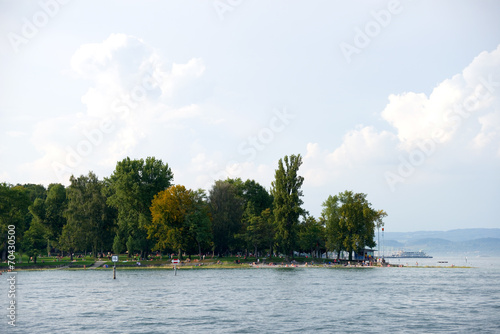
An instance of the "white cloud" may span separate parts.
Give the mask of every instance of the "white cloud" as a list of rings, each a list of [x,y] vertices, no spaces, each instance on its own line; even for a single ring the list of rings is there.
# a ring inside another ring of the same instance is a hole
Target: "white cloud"
[[[170,73],[163,73],[161,80],[162,84],[162,91],[166,97],[171,97],[177,92],[185,87],[189,82],[202,76],[205,70],[205,67],[202,59],[198,58],[193,58],[185,64],[178,64],[176,63],[172,64],[172,68]]]
[[[476,119],[489,112],[494,105],[498,105],[500,90],[498,83],[500,79],[500,45],[496,50],[489,52],[483,52],[474,59],[462,72],[438,84],[429,96],[422,93],[407,92],[402,94],[389,96],[389,103],[380,115],[395,128],[402,147],[408,150],[415,148],[419,142],[430,139],[444,143],[451,141],[455,137],[467,130],[461,125],[471,116]]]
[[[344,136],[342,145],[329,155],[328,159],[333,165],[338,166],[352,167],[353,166],[368,163],[371,165],[377,165],[387,160],[394,150],[396,140],[395,135],[387,131],[377,132],[375,128],[371,126],[361,127],[350,131]]]
[[[479,122],[481,125],[481,129],[480,131],[473,140],[473,146],[478,149],[482,149],[486,147],[490,144],[496,146],[497,153],[500,157],[500,110],[495,111],[479,118]]]
[[[344,136],[342,144],[332,152],[320,147],[318,143],[308,143],[306,153],[304,157],[304,163],[305,179],[307,184],[318,186],[340,178],[344,178],[350,173],[352,169],[374,169],[378,166],[385,165],[393,159],[393,155],[397,148],[397,139],[395,135],[387,131],[377,132],[375,128],[371,126],[360,126],[355,129],[350,131]]]
[[[415,180],[421,181],[427,177],[431,179],[435,177],[432,166],[437,158],[440,170],[448,170],[450,166],[456,167],[462,163],[468,149],[476,150],[476,158],[481,157],[485,160],[500,156],[500,45],[496,50],[489,52],[482,52],[461,73],[443,81],[437,85],[429,96],[423,93],[407,92],[400,94],[391,94],[387,105],[381,113],[382,118],[394,127],[395,133],[387,131],[380,131],[372,126],[359,126],[347,132],[340,146],[332,150],[320,147],[317,143],[307,143],[307,152],[304,157],[304,170],[307,184],[317,186],[330,182],[342,180],[351,176],[356,169],[358,178],[368,172],[381,176],[388,171],[399,177],[404,174],[398,181],[405,180],[418,169],[423,172]],[[408,166],[401,167],[402,163]],[[408,172],[404,169],[409,166]]]
[[[71,58],[71,68],[76,75],[90,81],[91,85],[81,100],[87,111],[44,120],[36,125],[32,138],[32,142],[41,155],[40,159],[25,165],[25,169],[44,174],[41,178],[50,179],[56,175],[59,182],[67,183],[69,174],[82,174],[96,168],[112,169],[117,161],[128,155],[132,155],[141,142],[153,134],[165,132],[162,140],[167,143],[174,140],[176,124],[200,115],[201,111],[198,105],[193,104],[174,106],[172,100],[180,88],[189,89],[190,83],[202,76],[205,69],[202,59],[194,58],[184,64],[176,63],[166,66],[162,57],[151,47],[138,38],[122,34],[113,34],[103,42],[81,45]],[[152,139],[148,142],[161,149],[165,145]]]

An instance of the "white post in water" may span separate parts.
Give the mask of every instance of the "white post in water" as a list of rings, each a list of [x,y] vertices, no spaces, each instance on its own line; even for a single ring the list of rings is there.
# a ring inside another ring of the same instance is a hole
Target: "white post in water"
[[[181,263],[180,262],[180,260],[178,259],[173,259],[172,262],[174,265],[174,274],[176,277],[177,269],[177,264]]]
[[[113,279],[116,279],[116,262],[118,262],[118,257],[117,255],[113,255],[112,258],[113,264],[114,262],[113,271]]]

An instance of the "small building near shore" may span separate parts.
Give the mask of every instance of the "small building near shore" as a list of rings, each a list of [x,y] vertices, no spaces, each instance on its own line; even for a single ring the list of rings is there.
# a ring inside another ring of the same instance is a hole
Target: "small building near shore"
[[[375,259],[374,252],[378,250],[374,249],[364,248],[360,253],[354,252],[353,260],[364,261],[375,261]]]

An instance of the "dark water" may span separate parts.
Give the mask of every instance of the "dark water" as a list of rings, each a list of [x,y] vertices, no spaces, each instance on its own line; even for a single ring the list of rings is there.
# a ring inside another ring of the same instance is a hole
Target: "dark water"
[[[0,333],[7,333],[274,333],[279,332],[334,333],[426,333],[449,332],[474,333],[500,333],[500,258],[476,258],[467,260],[477,268],[377,268],[347,269],[307,268],[212,270],[181,270],[176,277],[171,270],[119,270],[115,281],[110,270],[17,272],[16,293],[16,327],[9,326],[7,316],[8,294],[7,273],[0,277]],[[428,259],[418,265],[436,264],[437,259]],[[455,259],[456,265],[463,265],[464,259]]]

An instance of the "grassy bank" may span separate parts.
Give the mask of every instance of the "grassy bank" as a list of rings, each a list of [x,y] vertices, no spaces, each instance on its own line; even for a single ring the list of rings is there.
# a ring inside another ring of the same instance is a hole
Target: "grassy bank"
[[[15,260],[10,262],[14,262],[14,266],[15,270],[32,269],[52,269],[64,267],[87,267],[92,265],[95,261],[94,257],[87,256],[83,256],[80,258],[74,258],[72,261],[70,257],[57,258],[59,257],[41,257],[37,258],[37,262],[35,263],[26,255],[21,256],[17,255]],[[5,271],[10,268],[9,262],[2,262],[0,265],[0,270]]]

